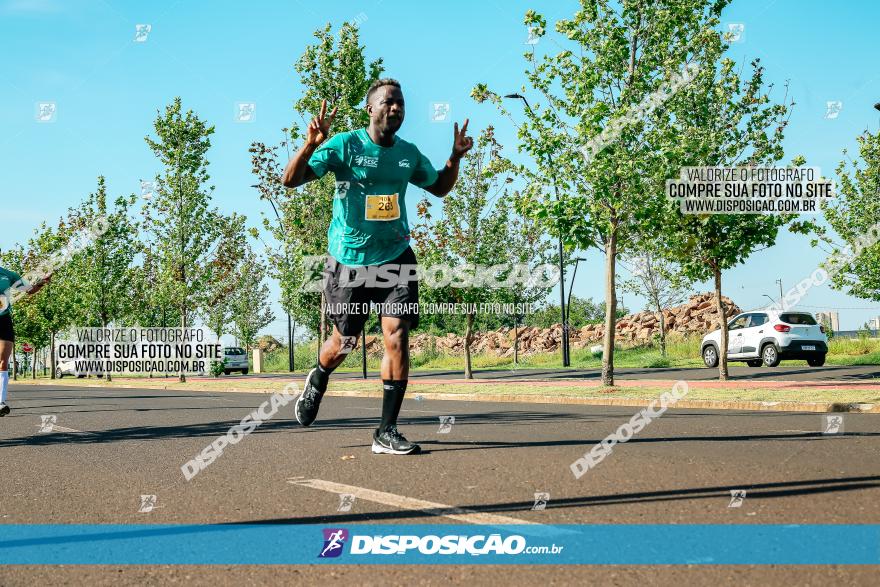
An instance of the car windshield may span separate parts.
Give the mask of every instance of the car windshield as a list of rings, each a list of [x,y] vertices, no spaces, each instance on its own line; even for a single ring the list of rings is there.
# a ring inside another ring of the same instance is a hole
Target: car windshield
[[[224,354],[232,356],[245,355],[244,349],[237,347],[228,347],[224,349]]]
[[[815,319],[810,314],[798,313],[784,313],[780,315],[780,321],[788,324],[799,325],[816,325],[817,323]]]

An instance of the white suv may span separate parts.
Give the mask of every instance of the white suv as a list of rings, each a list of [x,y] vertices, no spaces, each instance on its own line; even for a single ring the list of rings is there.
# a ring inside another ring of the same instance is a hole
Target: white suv
[[[751,367],[759,367],[763,364],[769,367],[776,367],[781,360],[806,360],[810,366],[820,366],[824,364],[828,348],[824,327],[818,324],[810,313],[793,312],[753,311],[737,315],[728,323],[729,337],[727,355],[729,361],[744,361]],[[701,353],[706,367],[717,367],[719,358],[720,337],[721,333],[719,329],[706,335],[701,342]]]

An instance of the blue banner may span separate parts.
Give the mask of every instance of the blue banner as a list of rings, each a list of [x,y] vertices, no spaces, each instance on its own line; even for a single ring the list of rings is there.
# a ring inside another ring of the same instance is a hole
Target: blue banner
[[[0,564],[555,564],[673,564],[828,564],[851,565],[880,564],[880,525],[520,525],[498,526],[460,525],[385,525],[351,524],[343,526],[263,524],[238,525],[0,525]]]

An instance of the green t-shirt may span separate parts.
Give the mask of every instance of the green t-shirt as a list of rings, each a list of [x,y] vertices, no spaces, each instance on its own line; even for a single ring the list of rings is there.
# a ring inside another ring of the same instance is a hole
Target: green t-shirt
[[[408,182],[423,188],[435,183],[439,174],[415,145],[397,137],[392,147],[383,147],[374,143],[365,129],[335,134],[315,151],[309,161],[310,167],[320,179],[329,171],[334,173],[336,181],[332,220],[328,232],[328,253],[339,262],[351,266],[379,265],[389,262],[401,254],[409,245],[410,235],[405,200],[405,195]]]
[[[0,267],[0,295],[5,299],[0,299],[0,315],[6,314],[10,311],[11,305],[11,297],[15,290],[11,289],[13,285],[21,280],[21,276],[15,272]]]

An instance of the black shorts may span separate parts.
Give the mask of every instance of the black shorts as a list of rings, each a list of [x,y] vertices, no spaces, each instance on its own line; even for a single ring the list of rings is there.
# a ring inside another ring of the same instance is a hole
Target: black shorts
[[[417,261],[414,253],[409,246],[402,254],[385,265],[362,267],[345,266],[329,256],[325,265],[325,312],[343,336],[356,336],[361,333],[372,309],[377,310],[380,316],[399,318],[408,321],[411,329],[416,328],[419,322],[418,305],[418,282],[412,271],[403,270],[404,279],[401,279],[400,264],[415,268]]]
[[[8,312],[0,316],[0,340],[14,342],[15,340],[13,323],[11,313]]]

